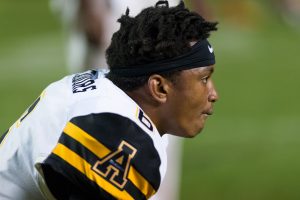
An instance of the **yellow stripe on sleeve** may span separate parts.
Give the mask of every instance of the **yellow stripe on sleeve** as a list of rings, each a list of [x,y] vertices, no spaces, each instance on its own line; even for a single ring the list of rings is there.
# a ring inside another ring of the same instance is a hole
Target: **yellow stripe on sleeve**
[[[147,197],[147,199],[149,198],[156,193],[156,192],[149,182],[134,169],[136,168],[130,167],[129,173],[128,175],[128,179],[130,179],[135,186]]]
[[[109,154],[110,152],[110,150],[94,138],[88,134],[83,130],[74,124],[70,122],[68,122],[64,130],[65,133],[82,144],[84,146],[100,158],[102,158]]]
[[[58,143],[54,150],[53,149],[53,153],[60,157],[83,174],[89,179],[94,182],[100,187],[105,190],[116,198],[118,199],[127,200],[133,200],[134,198],[129,194],[128,194],[126,190],[121,191],[104,179],[95,172],[91,170],[91,165],[88,163],[81,157],[62,144]]]
[[[64,130],[65,133],[80,143],[96,155],[101,159],[105,157],[112,152],[106,147],[98,141],[83,130],[74,124],[70,122],[68,122]],[[149,198],[154,194],[156,193],[155,189],[150,184],[135,168],[131,166],[128,175],[128,179],[148,198]],[[76,155],[76,156],[80,158],[75,158],[81,160],[91,167],[90,166],[84,159],[80,157],[72,151],[68,149],[69,152]],[[90,171],[89,167],[88,170],[83,171],[82,173],[87,174],[85,173]],[[62,159],[66,160],[70,160],[71,158],[67,159],[69,157],[65,158]],[[66,147],[64,146],[64,148],[68,148]]]

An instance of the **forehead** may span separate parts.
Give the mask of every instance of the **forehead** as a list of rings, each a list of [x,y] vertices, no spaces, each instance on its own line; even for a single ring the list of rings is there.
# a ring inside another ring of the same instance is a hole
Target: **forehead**
[[[184,90],[194,88],[195,85],[198,85],[199,81],[200,80],[205,77],[209,76],[213,73],[214,69],[214,68],[213,64],[212,66],[208,66],[195,68],[181,71],[181,72],[178,78],[178,81],[176,81],[175,87],[180,90]]]
[[[212,66],[207,66],[195,68],[190,69],[186,70],[183,70],[183,74],[190,75],[195,75],[210,74],[214,72],[214,65],[210,65]]]

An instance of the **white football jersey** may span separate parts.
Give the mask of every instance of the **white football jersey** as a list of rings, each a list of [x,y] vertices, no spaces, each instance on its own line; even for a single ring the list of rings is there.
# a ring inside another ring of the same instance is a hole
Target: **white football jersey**
[[[73,198],[82,199],[148,199],[157,191],[166,171],[166,143],[159,134],[155,126],[138,105],[125,93],[104,76],[104,72],[91,70],[83,73],[68,76],[59,81],[50,84],[20,118],[2,137],[0,141],[0,200],[8,199],[15,200],[53,199],[53,195],[59,199],[69,199]]]

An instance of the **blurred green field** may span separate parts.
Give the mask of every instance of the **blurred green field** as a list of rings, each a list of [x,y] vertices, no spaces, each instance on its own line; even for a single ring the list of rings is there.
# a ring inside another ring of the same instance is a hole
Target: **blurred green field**
[[[217,56],[217,63],[214,78],[221,100],[215,105],[215,115],[209,119],[205,130],[197,138],[185,140],[182,173],[181,200],[188,200],[200,199],[207,200],[300,200],[300,161],[299,157],[300,147],[300,106],[299,102],[300,70],[299,54],[300,50],[300,33],[281,23],[270,10],[263,11],[265,18],[251,28],[240,27],[221,20],[219,31],[213,34],[211,40]],[[58,20],[51,14],[47,1],[28,0],[24,2],[19,1],[1,0],[0,6],[0,133],[4,132],[23,112],[49,83],[62,77],[66,74],[64,57],[63,34]]]

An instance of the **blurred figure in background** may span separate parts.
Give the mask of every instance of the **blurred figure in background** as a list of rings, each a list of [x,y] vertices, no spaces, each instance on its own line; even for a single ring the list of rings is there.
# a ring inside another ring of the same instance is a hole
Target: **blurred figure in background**
[[[67,33],[67,61],[68,71],[71,73],[79,72],[94,68],[108,68],[105,57],[105,51],[109,44],[113,33],[119,29],[119,23],[116,22],[125,12],[127,8],[129,8],[131,17],[137,14],[143,9],[150,6],[154,6],[158,0],[100,0],[67,0],[63,1],[59,0],[51,0],[51,9],[60,16]],[[161,187],[162,189],[151,199],[166,200],[174,200],[179,199],[180,188],[181,164],[181,141],[176,136],[164,136],[165,140],[168,144],[168,168],[165,180]],[[211,9],[201,0],[189,0],[188,2],[192,8],[206,18],[211,18]],[[180,0],[168,0],[169,6],[174,6],[178,4]]]
[[[71,73],[81,72],[91,68],[101,67],[102,68],[107,68],[107,65],[105,61],[105,50],[110,40],[112,28],[114,31],[116,26],[114,23],[109,24],[108,22],[111,18],[112,15],[110,1],[106,0],[67,0],[63,1],[59,0],[50,0],[51,6],[54,13],[60,16],[67,35],[66,41],[67,51],[67,61],[68,71]]]
[[[293,27],[300,27],[300,1],[298,0],[276,0],[275,3],[275,7],[279,12],[279,13],[284,21],[289,25]]]
[[[185,0],[184,2],[188,3],[190,7],[190,9],[198,13],[202,16],[207,20],[215,20],[214,10],[209,2],[210,1],[202,0]]]
[[[145,0],[141,1],[127,0],[66,0],[63,1],[59,0],[51,0],[50,3],[51,8],[56,15],[60,16],[67,35],[67,64],[69,72],[74,73],[83,71],[87,69],[96,68],[107,68],[105,57],[105,51],[110,41],[112,35],[119,27],[119,23],[117,21],[128,7],[130,10],[130,15],[134,16],[144,8],[154,5],[158,0]],[[211,9],[204,0],[187,0],[191,7],[205,18],[212,19]],[[178,4],[180,0],[169,0],[169,5],[174,6]]]

